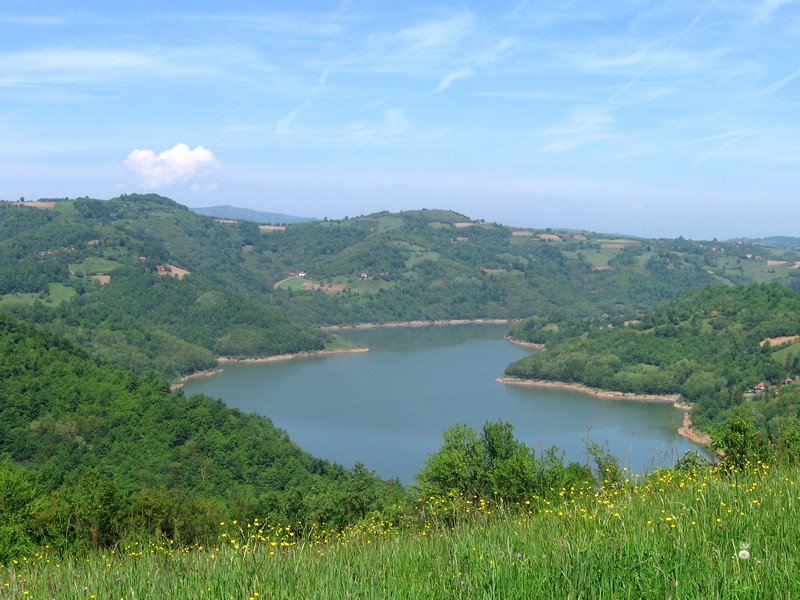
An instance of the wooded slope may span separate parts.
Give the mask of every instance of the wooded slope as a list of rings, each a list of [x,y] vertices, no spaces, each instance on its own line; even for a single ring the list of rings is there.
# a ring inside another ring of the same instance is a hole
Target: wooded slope
[[[637,320],[611,322],[598,320],[584,322],[582,332],[575,321],[566,325],[569,337],[562,336],[557,323],[543,324],[540,340],[548,342],[547,350],[516,362],[507,368],[506,374],[513,377],[579,383],[597,388],[642,394],[680,394],[687,401],[697,403],[693,415],[701,425],[726,418],[732,408],[744,402],[758,407],[763,422],[798,415],[796,382],[783,385],[784,380],[800,377],[800,336],[800,295],[780,284],[760,284],[750,287],[714,285],[690,291],[663,303]],[[761,382],[768,384],[766,393],[749,394]]]

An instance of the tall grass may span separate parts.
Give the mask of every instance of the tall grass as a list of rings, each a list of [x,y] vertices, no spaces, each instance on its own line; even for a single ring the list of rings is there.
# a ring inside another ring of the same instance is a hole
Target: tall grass
[[[323,598],[383,599],[396,598],[519,599],[554,598],[722,598],[800,598],[800,468],[771,469],[759,463],[741,471],[707,470],[691,476],[667,470],[603,489],[587,488],[562,490],[557,501],[533,497],[522,505],[459,497],[421,499],[402,509],[395,523],[376,517],[338,531],[308,524],[223,523],[214,545],[182,548],[168,541],[136,542],[100,553],[60,558],[46,550],[2,565],[0,598],[59,598],[104,599],[183,598],[190,599]]]

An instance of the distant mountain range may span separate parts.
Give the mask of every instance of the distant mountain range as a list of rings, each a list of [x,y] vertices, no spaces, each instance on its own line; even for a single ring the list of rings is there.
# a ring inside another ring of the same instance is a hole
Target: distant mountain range
[[[217,206],[197,208],[189,208],[193,212],[208,216],[229,219],[246,220],[261,223],[281,224],[314,221],[319,219],[310,217],[302,217],[261,211],[224,205],[225,206]]]
[[[788,236],[770,236],[772,237],[760,238],[739,238],[732,240],[728,240],[731,242],[740,241],[776,248],[796,248],[800,247],[800,238]]]

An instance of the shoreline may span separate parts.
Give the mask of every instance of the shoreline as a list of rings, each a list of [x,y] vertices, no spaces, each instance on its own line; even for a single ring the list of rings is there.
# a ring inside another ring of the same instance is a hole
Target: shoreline
[[[504,339],[516,345],[542,351],[546,350],[546,345],[544,344],[532,342],[528,342],[516,339],[508,335],[505,335]]]
[[[324,350],[278,355],[263,357],[238,359],[227,357],[217,357],[218,363],[253,363],[270,362],[317,356],[346,353],[367,352],[370,348],[343,348],[339,349]],[[179,381],[170,385],[170,389],[174,390],[182,388],[185,382],[196,377],[203,377],[217,374],[224,371],[223,367],[219,367],[214,369],[196,372],[181,377]]]
[[[209,376],[220,373],[224,370],[221,368],[216,368],[214,369],[194,372],[183,376],[176,382],[170,384],[170,390],[176,390],[182,388],[185,382],[191,379],[201,377]]]
[[[541,380],[524,380],[506,376],[502,376],[496,380],[503,384],[548,387],[579,391],[603,398],[618,400],[658,403],[670,403],[673,407],[683,411],[682,425],[677,429],[677,434],[699,445],[706,446],[711,442],[710,436],[695,429],[692,423],[690,413],[693,405],[681,402],[680,394],[664,395],[634,394],[634,393],[605,390],[590,387],[582,384]]]
[[[516,319],[490,319],[463,319],[441,320],[419,320],[399,322],[373,323],[363,323],[352,325],[338,325],[322,326],[318,329],[329,331],[357,329],[366,329],[390,327],[418,327],[448,325],[481,324],[508,324],[516,321]]]
[[[369,351],[369,348],[341,348],[339,349],[323,350],[293,353],[263,357],[247,358],[240,359],[228,357],[218,357],[217,360],[222,363],[255,363],[270,362],[286,360],[297,358],[302,358],[335,354],[363,352]]]

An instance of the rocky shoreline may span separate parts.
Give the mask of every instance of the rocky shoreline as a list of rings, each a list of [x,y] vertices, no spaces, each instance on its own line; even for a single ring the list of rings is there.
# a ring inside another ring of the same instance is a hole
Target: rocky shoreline
[[[504,339],[516,345],[542,351],[544,351],[546,348],[545,344],[524,341],[516,339],[508,335],[505,335]]]
[[[263,357],[249,358],[244,358],[240,359],[227,357],[219,357],[217,362],[240,363],[255,363],[270,362],[309,357],[336,354],[347,353],[364,352],[369,351],[369,348],[340,348],[342,349],[321,350],[317,351],[303,352]]]
[[[248,358],[241,359],[226,357],[217,357],[218,363],[254,363],[269,362],[317,356],[345,353],[366,352],[370,348],[344,348],[340,349],[336,349],[294,353],[264,357]],[[193,378],[208,376],[220,373],[225,369],[220,367],[212,370],[200,371],[183,376],[178,382],[171,384],[170,389],[180,389],[186,381]]]

